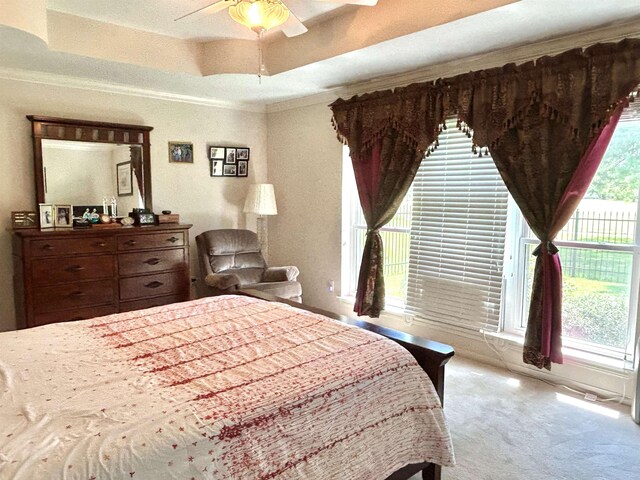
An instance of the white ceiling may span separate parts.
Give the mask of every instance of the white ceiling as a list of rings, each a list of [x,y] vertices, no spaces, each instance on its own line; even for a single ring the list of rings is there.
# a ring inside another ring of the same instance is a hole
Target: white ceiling
[[[48,0],[47,5],[48,9],[122,26],[184,39],[211,40],[226,38],[255,39],[256,35],[249,29],[234,22],[225,10],[196,20],[186,19],[176,22],[177,18],[213,3],[215,0],[78,0]],[[283,0],[288,8],[302,21],[312,20],[343,6],[338,3],[320,0]]]
[[[263,105],[326,92],[334,87],[410,71],[516,46],[520,46],[632,21],[640,22],[640,0],[522,0],[515,3],[317,62],[270,77],[263,77],[260,85],[256,75],[225,74],[203,77],[181,73],[171,73],[143,67],[71,54],[50,51],[44,44],[27,35],[0,28],[0,77],[10,77],[18,69],[31,75],[43,71],[52,82],[64,78],[82,79],[85,84],[110,85],[116,88],[133,88],[159,93],[164,93],[247,104]],[[50,8],[98,20],[183,38],[215,38],[219,35],[226,36],[245,35],[244,28],[234,24],[223,11],[188,27],[174,23],[172,19],[193,8],[207,4],[208,0],[109,0],[48,0]],[[290,0],[286,3],[303,17],[325,14],[333,4],[309,0]],[[640,36],[640,27],[634,35]],[[387,2],[401,0],[380,0]]]

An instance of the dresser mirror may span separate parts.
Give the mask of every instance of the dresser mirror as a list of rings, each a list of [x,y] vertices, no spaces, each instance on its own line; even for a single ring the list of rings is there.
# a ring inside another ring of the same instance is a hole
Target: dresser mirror
[[[117,202],[119,215],[126,215],[134,208],[152,209],[149,134],[152,127],[34,116],[27,116],[32,123],[36,192],[36,203],[71,204],[77,207],[102,207],[104,199],[110,206],[112,198]]]

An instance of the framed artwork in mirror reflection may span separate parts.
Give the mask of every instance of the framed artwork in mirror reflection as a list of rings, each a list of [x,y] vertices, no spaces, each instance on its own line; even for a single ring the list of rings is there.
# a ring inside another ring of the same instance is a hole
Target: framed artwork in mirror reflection
[[[118,163],[116,167],[117,177],[117,192],[118,196],[133,196],[132,171],[132,162],[130,161],[128,162]]]

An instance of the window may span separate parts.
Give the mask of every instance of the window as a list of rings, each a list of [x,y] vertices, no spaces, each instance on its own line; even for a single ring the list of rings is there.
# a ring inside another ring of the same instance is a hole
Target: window
[[[427,320],[447,324],[453,327],[476,330],[485,329],[495,331],[499,328],[500,306],[508,193],[491,157],[486,153],[480,156],[472,152],[471,133],[466,134],[457,128],[455,118],[446,122],[447,128],[439,136],[439,147],[422,162],[413,185],[413,207],[406,311],[415,317],[416,322]]]
[[[381,229],[381,235],[384,247],[384,270],[386,293],[386,305],[402,308],[406,299],[407,278],[409,259],[410,233],[413,195],[410,189],[393,219]],[[343,295],[355,296],[359,271],[365,240],[367,228],[358,196],[353,170],[348,152],[345,147],[343,161],[343,189],[344,195],[343,212],[345,239],[343,246]]]
[[[630,345],[637,311],[640,252],[638,229],[638,190],[640,186],[640,121],[624,117],[618,125],[596,175],[586,195],[569,221],[554,241],[559,249],[563,272],[563,343],[568,346],[621,358],[630,358],[632,349]],[[512,309],[505,308],[505,329],[515,333],[523,333],[525,328],[535,259],[531,253],[538,243],[525,222],[520,219],[514,222],[515,226],[511,249],[514,253],[513,278],[507,293],[519,298],[512,305]]]
[[[412,187],[393,221],[383,229],[387,305],[400,307],[417,322],[436,322],[469,331],[504,331],[520,335],[525,333],[535,257],[530,254],[539,242],[532,234],[514,202],[509,196],[490,156],[472,154],[470,137],[456,127],[455,120],[449,120],[439,139],[439,147],[422,162]],[[556,239],[563,267],[563,345],[618,358],[631,359],[640,285],[640,227],[638,220],[640,176],[640,101],[624,113],[587,195]],[[345,201],[344,284],[347,295],[355,292],[366,228],[359,204],[349,157],[345,154],[344,183]]]
[[[507,192],[490,156],[473,154],[470,135],[457,129],[455,119],[451,119],[439,138],[439,147],[422,162],[412,187],[392,221],[383,228],[385,283],[387,294],[387,305],[403,307],[418,321],[429,320],[448,323],[463,328],[484,328],[497,329],[499,319],[507,201]],[[342,281],[349,295],[355,292],[366,227],[358,199],[350,160],[347,153],[344,166],[345,218],[345,266],[347,273]]]

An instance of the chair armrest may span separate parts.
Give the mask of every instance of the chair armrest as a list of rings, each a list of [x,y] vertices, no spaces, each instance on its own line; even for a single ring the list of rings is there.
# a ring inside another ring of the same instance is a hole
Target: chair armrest
[[[284,267],[268,267],[265,271],[263,277],[263,281],[267,282],[290,281],[295,281],[299,274],[299,269],[294,266],[286,266]]]
[[[225,290],[234,287],[238,287],[240,284],[240,280],[238,276],[234,274],[221,274],[210,274],[205,277],[205,284],[211,287],[216,288],[220,290]]]

